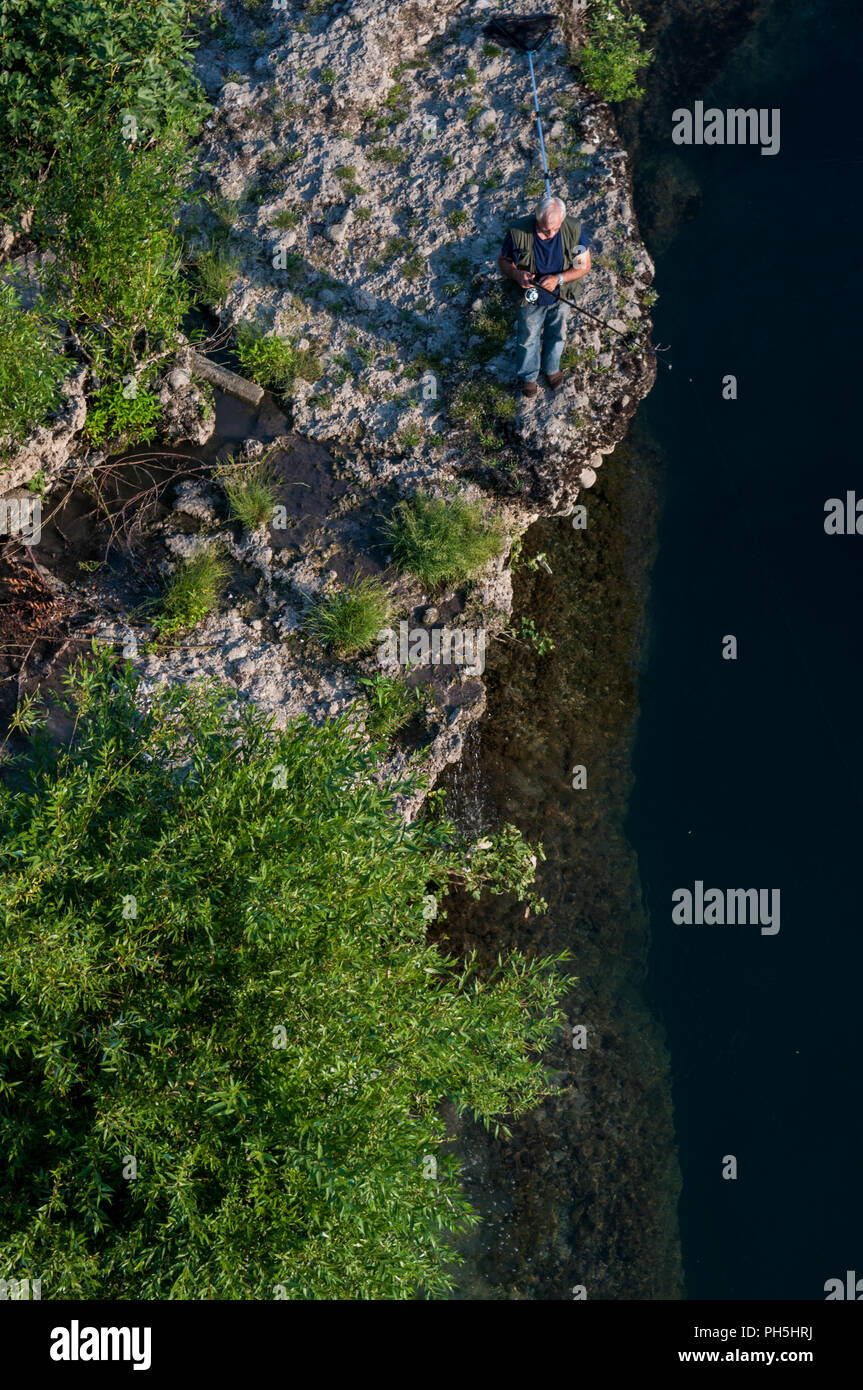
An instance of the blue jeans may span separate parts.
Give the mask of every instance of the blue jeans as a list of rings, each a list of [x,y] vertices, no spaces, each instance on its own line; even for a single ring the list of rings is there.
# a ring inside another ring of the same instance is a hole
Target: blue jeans
[[[570,307],[562,301],[549,305],[523,303],[519,306],[517,325],[517,376],[523,381],[536,381],[541,368],[548,376],[558,372],[565,344]]]

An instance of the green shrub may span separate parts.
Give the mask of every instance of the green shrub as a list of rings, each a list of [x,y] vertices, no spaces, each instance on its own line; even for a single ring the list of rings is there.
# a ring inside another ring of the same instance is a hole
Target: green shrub
[[[374,736],[385,740],[390,738],[424,707],[424,696],[420,689],[408,687],[403,680],[379,674],[371,678],[362,678],[359,683],[364,688],[369,708],[369,716],[366,722],[368,731]]]
[[[467,222],[468,218],[467,212],[462,209],[456,209],[449,214],[447,218],[447,223],[451,228],[456,229],[460,228]]]
[[[165,640],[180,632],[196,626],[215,608],[230,571],[225,558],[212,547],[201,550],[190,560],[176,570],[169,580],[161,600],[161,611],[155,622],[160,639]]]
[[[189,305],[189,291],[181,276],[182,249],[176,230],[176,213],[182,194],[183,150],[175,140],[136,153],[120,141],[83,132],[78,141],[58,154],[54,169],[37,202],[33,235],[53,249],[57,258],[46,272],[46,289],[56,297],[75,326],[84,354],[100,375],[117,381],[141,363],[151,364],[174,353],[178,342],[178,326]]]
[[[248,531],[256,531],[271,520],[276,502],[275,484],[266,461],[243,465],[224,464],[216,474],[224,489],[232,516],[241,522]]]
[[[452,1235],[477,1222],[446,1153],[442,1102],[497,1129],[500,1116],[523,1114],[550,1090],[539,1060],[561,1022],[558,962],[511,955],[483,977],[474,960],[449,959],[427,940],[427,923],[450,884],[523,893],[534,875],[530,849],[511,826],[473,850],[449,824],[428,818],[404,825],[395,798],[415,788],[378,779],[377,756],[343,720],[314,728],[304,719],[276,732],[252,705],[236,708],[236,692],[202,684],[157,687],[142,710],[133,673],[101,657],[73,672],[68,703],[76,737],[59,753],[32,710],[20,716],[31,737],[13,790],[0,790],[0,874],[4,883],[1,1088],[6,1119],[0,1173],[0,1264],[7,1279],[40,1275],[43,1297],[91,1300],[388,1300],[443,1295],[453,1283]],[[437,1179],[430,1181],[426,1156],[437,1158]],[[136,1179],[128,1181],[127,1154],[136,1158]]]
[[[124,438],[127,444],[150,443],[157,433],[157,422],[163,410],[157,396],[146,389],[131,389],[139,383],[129,382],[112,384],[102,388],[90,402],[84,432],[89,443],[96,446],[108,441]]]
[[[69,367],[62,354],[62,344],[59,332],[40,307],[25,311],[13,286],[0,286],[0,439],[6,449],[14,449],[58,407],[61,398],[59,388]]]
[[[187,0],[39,0],[5,0],[0,11],[0,71],[3,75],[3,98],[0,104],[0,154],[4,167],[3,190],[0,194],[0,216],[4,219],[32,201],[34,179],[56,150],[95,138],[110,141],[124,132],[136,134],[139,145],[169,129],[193,129],[209,108],[188,63],[196,42],[189,28]]]
[[[262,334],[248,326],[242,326],[238,335],[237,354],[244,372],[265,388],[284,393],[290,392],[297,377],[313,383],[323,374],[323,365],[311,349],[302,349],[282,338]]]
[[[399,567],[414,574],[425,584],[433,586],[443,583],[458,583],[474,576],[502,549],[502,532],[498,521],[486,522],[480,503],[472,503],[461,497],[438,499],[419,493],[415,498],[397,503],[386,526],[386,533],[391,542],[394,559]]]
[[[323,597],[316,602],[306,619],[306,627],[320,642],[342,656],[351,656],[368,649],[389,621],[391,605],[389,594],[378,579],[367,578]]]
[[[646,26],[638,15],[626,15],[617,0],[593,0],[585,20],[588,40],[574,56],[574,60],[584,81],[598,96],[607,101],[619,101],[642,96],[643,92],[637,81],[637,71],[652,62],[652,53],[640,47],[640,37]]]

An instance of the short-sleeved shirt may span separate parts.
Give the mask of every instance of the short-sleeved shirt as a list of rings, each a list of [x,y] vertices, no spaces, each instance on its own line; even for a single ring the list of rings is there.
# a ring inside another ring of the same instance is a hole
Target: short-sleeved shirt
[[[533,247],[537,278],[541,278],[547,275],[559,275],[564,269],[562,237],[560,229],[553,237],[545,239],[534,234]],[[516,256],[512,235],[508,232],[503,245],[501,254],[504,259],[516,262]],[[557,302],[558,296],[539,287],[539,303],[549,306]],[[586,248],[589,244],[589,240],[583,228],[580,235],[580,244]]]

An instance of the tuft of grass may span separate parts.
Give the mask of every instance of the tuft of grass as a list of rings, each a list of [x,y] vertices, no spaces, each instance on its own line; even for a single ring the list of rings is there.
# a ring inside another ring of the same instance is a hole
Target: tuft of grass
[[[462,209],[456,209],[447,216],[447,223],[450,228],[457,229],[465,225],[468,219],[468,215],[466,211]]]
[[[224,464],[215,474],[224,489],[232,516],[241,522],[248,531],[254,531],[262,527],[270,521],[276,501],[275,484],[265,461],[260,461],[247,465]]]
[[[459,496],[452,499],[439,499],[420,494],[396,505],[385,528],[397,566],[414,574],[426,585],[433,586],[446,582],[458,583],[474,576],[502,549],[503,539],[500,524],[497,520],[487,521],[478,502],[472,503]]]
[[[375,578],[367,578],[319,599],[306,619],[306,629],[323,644],[342,656],[355,655],[369,648],[389,621],[391,609],[390,597],[382,583]]]
[[[193,267],[193,276],[197,294],[204,303],[221,304],[225,299],[238,273],[239,261],[228,252],[224,245],[213,243],[196,257]]]
[[[179,632],[194,627],[212,611],[218,600],[228,576],[229,568],[226,559],[215,550],[209,548],[200,551],[188,562],[172,575],[162,596],[161,611],[155,620],[159,638],[164,641]]]
[[[292,208],[283,209],[276,213],[272,219],[272,225],[279,229],[294,229],[297,225],[300,219],[300,213],[298,209]]]
[[[319,75],[319,79],[322,84],[326,86],[331,86],[337,81],[338,75],[335,69],[328,67],[320,69]]]
[[[366,723],[368,732],[377,738],[388,739],[424,707],[424,697],[420,689],[408,687],[400,678],[379,674],[369,678],[363,678],[358,682],[365,690],[370,713]]]
[[[284,392],[290,391],[297,377],[310,382],[317,381],[323,373],[323,365],[311,349],[300,349],[294,344],[284,339],[259,333],[247,325],[243,325],[238,333],[237,352],[243,370],[256,382],[268,389]]]
[[[218,195],[212,195],[208,200],[209,206],[215,220],[217,235],[223,239],[226,238],[236,223],[239,213],[239,203],[235,200],[230,200]]]
[[[386,163],[392,165],[400,164],[405,160],[406,156],[403,151],[396,147],[383,145],[377,145],[368,150],[368,157],[374,161]]]

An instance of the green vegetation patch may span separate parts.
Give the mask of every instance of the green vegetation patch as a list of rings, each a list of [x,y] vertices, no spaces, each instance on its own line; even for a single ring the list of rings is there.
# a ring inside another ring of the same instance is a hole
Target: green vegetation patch
[[[204,95],[188,64],[195,45],[187,0],[11,0],[5,0],[0,8],[0,150],[4,171],[0,201],[0,218],[13,220],[18,211],[31,202],[37,176],[57,149],[74,145],[94,134],[111,141],[113,135],[141,145],[171,129],[194,128],[208,109]]]
[[[229,573],[228,563],[222,554],[212,546],[199,551],[193,558],[176,570],[169,580],[161,601],[161,610],[156,619],[156,629],[161,640],[166,640],[197,625],[215,608]]]
[[[272,518],[276,500],[276,483],[267,461],[263,459],[249,464],[224,463],[215,473],[225,492],[231,515],[249,531],[254,531],[268,524]]]
[[[480,504],[458,496],[451,499],[433,498],[419,493],[415,498],[397,503],[386,526],[386,533],[391,542],[394,559],[399,568],[417,575],[423,583],[433,586],[443,583],[458,583],[474,576],[502,549],[503,538],[500,524],[496,519],[486,520]]]
[[[59,388],[69,367],[62,354],[62,342],[59,331],[41,305],[25,311],[14,287],[0,285],[0,440],[9,451],[18,445],[58,407],[61,398]]]
[[[306,619],[306,629],[323,644],[342,656],[350,656],[369,649],[389,620],[391,612],[390,596],[381,582],[373,578],[366,578],[322,597],[315,603]]]
[[[236,691],[202,683],[156,688],[142,709],[134,674],[101,656],[73,673],[67,702],[76,737],[59,752],[32,705],[18,715],[30,743],[15,765],[16,789],[0,789],[0,874],[4,883],[1,1088],[7,1120],[0,1178],[0,1263],[7,1279],[38,1276],[55,1299],[189,1299],[407,1299],[444,1294],[453,1284],[453,1235],[477,1223],[444,1144],[443,1101],[492,1127],[537,1105],[551,1088],[540,1061],[562,1021],[559,962],[513,954],[482,975],[473,959],[453,960],[427,941],[427,927],[450,885],[461,884],[477,899],[485,889],[529,893],[536,855],[511,826],[473,848],[447,823],[429,817],[405,826],[394,797],[416,790],[413,783],[381,784],[377,752],[343,721],[315,727],[300,719],[280,733],[249,703],[237,708]]]
[[[644,91],[638,84],[637,73],[652,61],[652,52],[641,47],[640,39],[646,24],[637,14],[626,14],[617,0],[592,0],[585,19],[588,40],[572,57],[586,85],[605,101],[619,101],[642,96]]]
[[[390,738],[424,708],[425,698],[421,689],[409,687],[398,677],[390,677],[380,674],[370,678],[362,678],[359,683],[365,691],[369,709],[367,728],[372,735],[386,740]]]
[[[515,418],[518,407],[513,396],[491,380],[480,383],[468,381],[458,388],[450,404],[449,413],[452,418],[465,424],[476,437],[483,451],[492,451],[504,446],[503,429],[507,422]]]
[[[286,339],[261,333],[248,326],[242,326],[238,334],[237,352],[243,371],[259,384],[269,389],[285,393],[290,391],[297,377],[310,382],[317,381],[323,373],[323,364],[311,348],[301,349]]]

